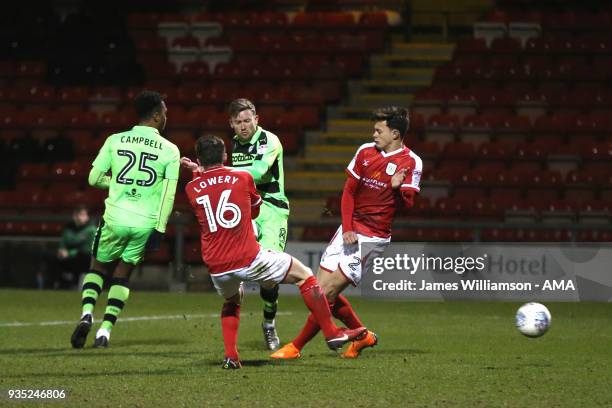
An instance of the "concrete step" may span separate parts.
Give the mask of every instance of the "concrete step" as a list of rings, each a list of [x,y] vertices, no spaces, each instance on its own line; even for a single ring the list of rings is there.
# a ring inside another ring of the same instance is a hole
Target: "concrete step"
[[[332,182],[336,182],[339,180],[343,180],[347,177],[342,173],[330,173],[325,171],[309,170],[301,170],[299,171],[294,171],[286,173],[286,178],[292,181],[308,181],[323,184],[327,183],[330,180],[335,180]]]
[[[397,67],[410,68],[434,68],[452,59],[450,57],[442,56],[434,57],[436,56],[408,56],[387,54],[389,55],[378,55],[370,57],[370,65],[372,69],[379,68]]]
[[[420,62],[433,63],[438,63],[450,61],[452,59],[452,55],[402,55],[388,54],[382,56],[383,60],[393,63],[395,62],[400,63]]]
[[[315,140],[319,143],[324,143],[329,146],[330,145],[348,145],[352,146],[353,150],[356,151],[357,147],[364,143],[370,142],[372,140],[370,134],[365,134],[362,132],[340,132],[330,131],[328,132],[318,132]]]
[[[410,56],[424,58],[424,57],[443,58],[451,58],[455,48],[455,44],[445,43],[423,43],[411,42],[409,43],[405,42],[392,42],[391,53],[394,55]]]
[[[298,197],[310,197],[313,195],[321,197],[327,197],[335,193],[341,192],[344,185],[345,178],[339,181],[338,179],[336,183],[331,183],[319,185],[310,183],[306,183],[292,184],[290,189],[286,190],[298,195]]]
[[[318,171],[323,172],[329,172],[330,175],[334,172],[343,172],[348,164],[350,159],[336,157],[318,158],[302,157],[304,158],[298,158],[298,164],[302,170]]]
[[[373,79],[397,79],[399,78],[416,81],[431,81],[435,70],[432,68],[413,68],[391,67],[375,67],[371,69],[370,77]]]
[[[365,93],[363,94],[359,94],[351,95],[350,100],[352,106],[376,106],[378,107],[392,105],[397,105],[407,107],[411,104],[415,94],[409,93],[400,94],[388,93]]]
[[[340,144],[333,145],[325,144],[312,144],[306,147],[306,157],[311,158],[343,158],[347,159],[347,164],[349,160],[350,161],[356,150],[355,146],[351,144],[340,145]],[[324,175],[321,176],[325,177]]]
[[[294,200],[305,199],[318,199],[323,203],[322,208],[328,197],[335,195],[341,194],[342,188],[333,191],[324,189],[300,189],[298,188],[293,190],[287,190],[286,192],[288,198],[291,204]],[[315,219],[320,219],[320,216],[323,211],[317,210],[316,215],[319,217]],[[291,213],[289,222],[291,222],[293,215]],[[315,216],[313,213],[313,217]]]
[[[327,108],[327,119],[355,119],[360,120],[369,119],[372,113],[377,107],[373,105],[371,106],[331,106]]]
[[[332,119],[327,121],[327,131],[345,131],[368,132],[371,130],[371,122],[367,119]]]
[[[310,198],[297,198],[290,201],[290,206],[291,210],[290,217],[292,221],[315,221],[319,219],[324,211],[326,200],[322,198],[318,198],[314,199]]]
[[[372,79],[370,80],[354,81],[349,84],[349,92],[352,94],[368,92],[366,93],[413,93],[418,90],[431,84],[431,80],[419,81],[400,79]]]

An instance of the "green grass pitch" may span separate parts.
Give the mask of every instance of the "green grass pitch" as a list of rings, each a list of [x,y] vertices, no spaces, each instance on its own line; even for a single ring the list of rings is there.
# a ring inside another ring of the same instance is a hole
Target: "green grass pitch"
[[[70,392],[68,398],[45,406],[105,407],[196,406],[302,407],[306,406],[329,407],[608,407],[612,406],[612,303],[546,303],[552,314],[552,329],[542,338],[529,339],[519,334],[514,326],[514,315],[519,303],[448,302],[390,302],[351,298],[365,324],[380,335],[379,347],[366,350],[358,360],[342,360],[339,355],[327,350],[320,335],[307,345],[299,361],[272,362],[264,349],[260,327],[261,301],[251,293],[243,304],[239,346],[244,365],[243,370],[227,371],[219,369],[223,351],[219,318],[221,300],[216,294],[188,294],[133,292],[121,318],[178,315],[175,319],[118,321],[108,349],[91,349],[96,324],[84,350],[70,349],[69,338],[80,312],[78,292],[43,292],[0,289],[0,406],[36,406],[44,403],[7,401],[7,389],[64,389]],[[299,297],[285,296],[281,298],[278,328],[283,344],[298,333],[307,314]],[[35,325],[7,326],[9,322],[29,322]],[[103,311],[100,306],[95,314],[98,324]],[[42,326],[38,322],[59,321],[55,324]]]

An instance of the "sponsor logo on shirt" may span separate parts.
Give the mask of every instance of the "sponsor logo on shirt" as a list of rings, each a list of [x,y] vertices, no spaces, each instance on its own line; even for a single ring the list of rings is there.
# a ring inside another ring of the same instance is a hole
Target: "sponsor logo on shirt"
[[[125,194],[128,200],[136,201],[140,199],[142,195],[140,193],[139,194],[135,188],[133,188],[129,191],[126,191]]]
[[[371,188],[378,190],[380,190],[385,188],[389,185],[387,183],[371,178],[363,177],[364,185]]]
[[[251,164],[254,160],[255,155],[251,154],[237,153],[233,153],[232,156],[232,165],[234,166],[238,165]]]

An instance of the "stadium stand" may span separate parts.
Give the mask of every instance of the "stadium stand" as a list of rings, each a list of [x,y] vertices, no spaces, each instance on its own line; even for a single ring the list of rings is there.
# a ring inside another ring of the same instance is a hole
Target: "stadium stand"
[[[106,134],[131,127],[135,121],[128,102],[145,86],[165,93],[170,111],[166,135],[188,155],[197,136],[204,132],[218,133],[230,146],[225,105],[236,96],[252,98],[266,127],[282,136],[286,157],[286,184],[292,207],[292,239],[327,241],[338,219],[344,168],[358,146],[372,133],[368,113],[378,105],[395,104],[411,107],[411,128],[405,142],[423,158],[425,171],[422,192],[414,209],[400,216],[396,240],[609,240],[609,226],[612,191],[612,93],[608,90],[612,77],[610,12],[603,2],[567,9],[555,2],[504,1],[488,11],[491,1],[480,2],[480,11],[462,9],[461,2],[413,2],[413,41],[407,41],[402,2],[348,1],[320,2],[268,1],[263,9],[248,3],[237,13],[235,1],[205,10],[183,10],[179,1],[135,2],[114,2],[115,8],[84,3],[76,10],[57,8],[51,2],[33,11],[25,5],[11,3],[2,14],[0,36],[0,212],[5,218],[0,223],[2,235],[52,234],[56,224],[9,217],[68,213],[76,201],[101,209],[103,193],[87,188],[85,175]],[[188,229],[183,253],[186,260],[197,260],[196,234]],[[173,245],[170,240],[155,262],[171,260]],[[474,229],[453,224],[462,219],[485,225]],[[177,210],[186,211],[186,203],[177,199]],[[430,40],[459,38],[456,44]],[[575,226],[593,226],[593,230],[571,229]]]

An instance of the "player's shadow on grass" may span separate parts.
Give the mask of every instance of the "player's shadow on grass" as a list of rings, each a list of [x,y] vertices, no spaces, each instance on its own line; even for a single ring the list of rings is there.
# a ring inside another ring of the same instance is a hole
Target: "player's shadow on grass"
[[[63,372],[59,373],[51,373],[47,372],[41,373],[29,373],[10,375],[3,375],[3,378],[8,379],[12,378],[17,379],[26,378],[24,379],[37,378],[90,378],[114,376],[133,376],[154,375],[172,375],[172,376],[184,374],[184,371],[174,369],[152,370],[147,371],[139,370],[122,370],[114,371],[106,369],[102,371]]]
[[[553,363],[524,363],[526,364],[521,364],[517,366],[484,366],[480,369],[487,370],[521,370],[525,368],[548,368],[553,367]]]
[[[268,351],[262,339],[261,341],[255,340],[250,340],[248,341],[240,342],[240,348],[245,350],[262,351]]]
[[[181,345],[189,343],[189,341],[179,338],[174,337],[170,338],[158,338],[136,339],[125,339],[119,340],[111,345],[111,347],[119,347],[142,346],[153,346],[160,345],[164,346]]]
[[[413,355],[430,354],[432,351],[417,349],[411,349],[395,348],[391,349],[387,348],[383,349],[374,348],[373,350],[366,349],[363,353],[380,355],[381,354],[385,355],[386,354],[393,354],[394,356],[403,355]]]
[[[83,357],[88,358],[98,358],[125,357],[127,356],[135,358],[162,358],[181,359],[193,357],[193,352],[175,351],[177,352],[167,351],[126,351],[128,350],[119,351],[115,348],[111,350],[96,349],[90,348],[92,349],[86,349],[80,352],[68,353],[60,356],[65,357],[70,357],[79,358]],[[55,354],[55,356],[59,356],[59,354]]]
[[[246,359],[241,361],[243,367],[260,367],[270,365],[272,361],[265,359]],[[221,367],[222,361],[218,359],[207,359],[200,362],[207,366]]]
[[[70,350],[68,345],[68,347],[56,347],[34,348],[18,348],[4,349],[0,349],[0,355],[31,354],[53,354],[64,353]]]

